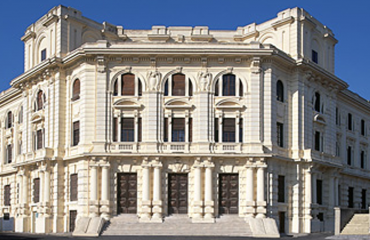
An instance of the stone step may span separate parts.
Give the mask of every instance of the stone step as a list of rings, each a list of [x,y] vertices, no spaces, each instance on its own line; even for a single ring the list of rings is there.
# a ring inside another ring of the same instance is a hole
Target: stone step
[[[341,233],[341,235],[368,235],[369,233],[369,215],[367,214],[355,214],[349,222],[345,227]]]
[[[171,235],[190,236],[190,235],[199,236],[252,236],[252,232],[248,223],[245,222],[244,219],[237,216],[224,216],[215,219],[215,223],[192,223],[190,218],[186,215],[175,215],[165,218],[163,223],[139,223],[138,217],[133,214],[131,215],[120,215],[111,219],[110,223],[103,232],[103,235]]]

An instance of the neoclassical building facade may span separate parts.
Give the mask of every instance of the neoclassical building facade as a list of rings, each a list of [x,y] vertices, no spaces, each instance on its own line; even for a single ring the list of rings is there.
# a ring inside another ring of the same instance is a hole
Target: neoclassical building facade
[[[22,40],[24,44],[24,73],[10,82],[11,87],[0,94],[0,223],[0,231],[54,233],[73,231],[76,219],[84,217],[100,217],[106,220],[121,214],[137,214],[140,222],[164,222],[169,215],[184,214],[195,224],[206,223],[212,224],[221,215],[233,215],[246,219],[273,219],[281,232],[302,233],[334,231],[334,207],[351,208],[366,208],[369,202],[370,170],[369,159],[370,103],[348,89],[348,84],[334,75],[334,50],[337,42],[331,30],[299,7],[278,12],[277,17],[260,24],[251,24],[226,31],[214,31],[205,26],[187,27],[153,26],[151,30],[131,30],[105,22],[101,24],[82,16],[79,10],[58,5],[27,28]]]

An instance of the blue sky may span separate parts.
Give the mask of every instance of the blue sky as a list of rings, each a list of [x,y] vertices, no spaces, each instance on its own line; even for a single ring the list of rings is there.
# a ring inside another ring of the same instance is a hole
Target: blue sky
[[[180,26],[197,26],[206,25],[215,30],[223,29],[228,30],[234,30],[239,26],[243,26],[253,22],[260,23],[275,17],[279,11],[297,6],[303,8],[325,25],[332,29],[339,42],[336,46],[336,75],[351,85],[349,89],[370,100],[370,78],[366,70],[370,68],[369,62],[370,52],[370,20],[369,15],[370,1],[353,0],[349,1],[309,0],[304,1],[296,0],[266,0],[262,1],[248,0],[185,0],[181,1],[167,0],[147,0],[143,1],[111,0],[96,1],[90,0],[0,0],[0,24],[1,28],[0,39],[0,91],[7,89],[11,80],[23,73],[23,43],[20,39],[27,27],[38,19],[54,6],[59,5],[71,6],[81,11],[84,16],[99,22],[107,21],[113,24],[121,25],[126,29],[151,29],[151,25]]]

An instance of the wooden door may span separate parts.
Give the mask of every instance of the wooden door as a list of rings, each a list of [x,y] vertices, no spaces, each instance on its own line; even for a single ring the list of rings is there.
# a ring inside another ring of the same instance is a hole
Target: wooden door
[[[238,174],[220,174],[219,177],[219,214],[238,214],[238,194],[239,190],[238,181]]]
[[[278,213],[279,217],[279,232],[281,233],[285,233],[285,212],[280,212]]]
[[[117,176],[118,179],[117,184],[117,212],[118,214],[125,213],[137,213],[137,174],[135,173],[119,173]]]
[[[77,211],[75,210],[71,210],[70,213],[70,232],[73,232],[75,229],[77,215]]]
[[[168,214],[186,214],[188,211],[188,175],[186,174],[169,174],[168,177]]]

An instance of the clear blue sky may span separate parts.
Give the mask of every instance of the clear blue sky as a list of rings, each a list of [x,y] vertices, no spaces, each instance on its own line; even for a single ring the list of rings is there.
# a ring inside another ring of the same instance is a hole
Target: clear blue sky
[[[0,91],[7,89],[11,80],[23,73],[23,43],[20,39],[27,27],[38,19],[54,6],[59,5],[71,6],[81,11],[84,16],[101,23],[105,21],[122,26],[127,29],[151,29],[151,25],[180,26],[192,26],[207,25],[211,29],[235,30],[239,26],[243,26],[253,22],[260,23],[275,17],[279,11],[297,6],[303,8],[325,25],[332,29],[339,42],[336,46],[336,75],[350,84],[350,89],[365,98],[370,100],[370,74],[366,71],[370,69],[370,13],[370,1],[353,0],[349,1],[339,0],[308,0],[304,1],[296,0],[265,0],[261,1],[251,0],[183,0],[179,1],[169,0],[89,0],[0,0],[0,24],[1,28],[0,37]]]

